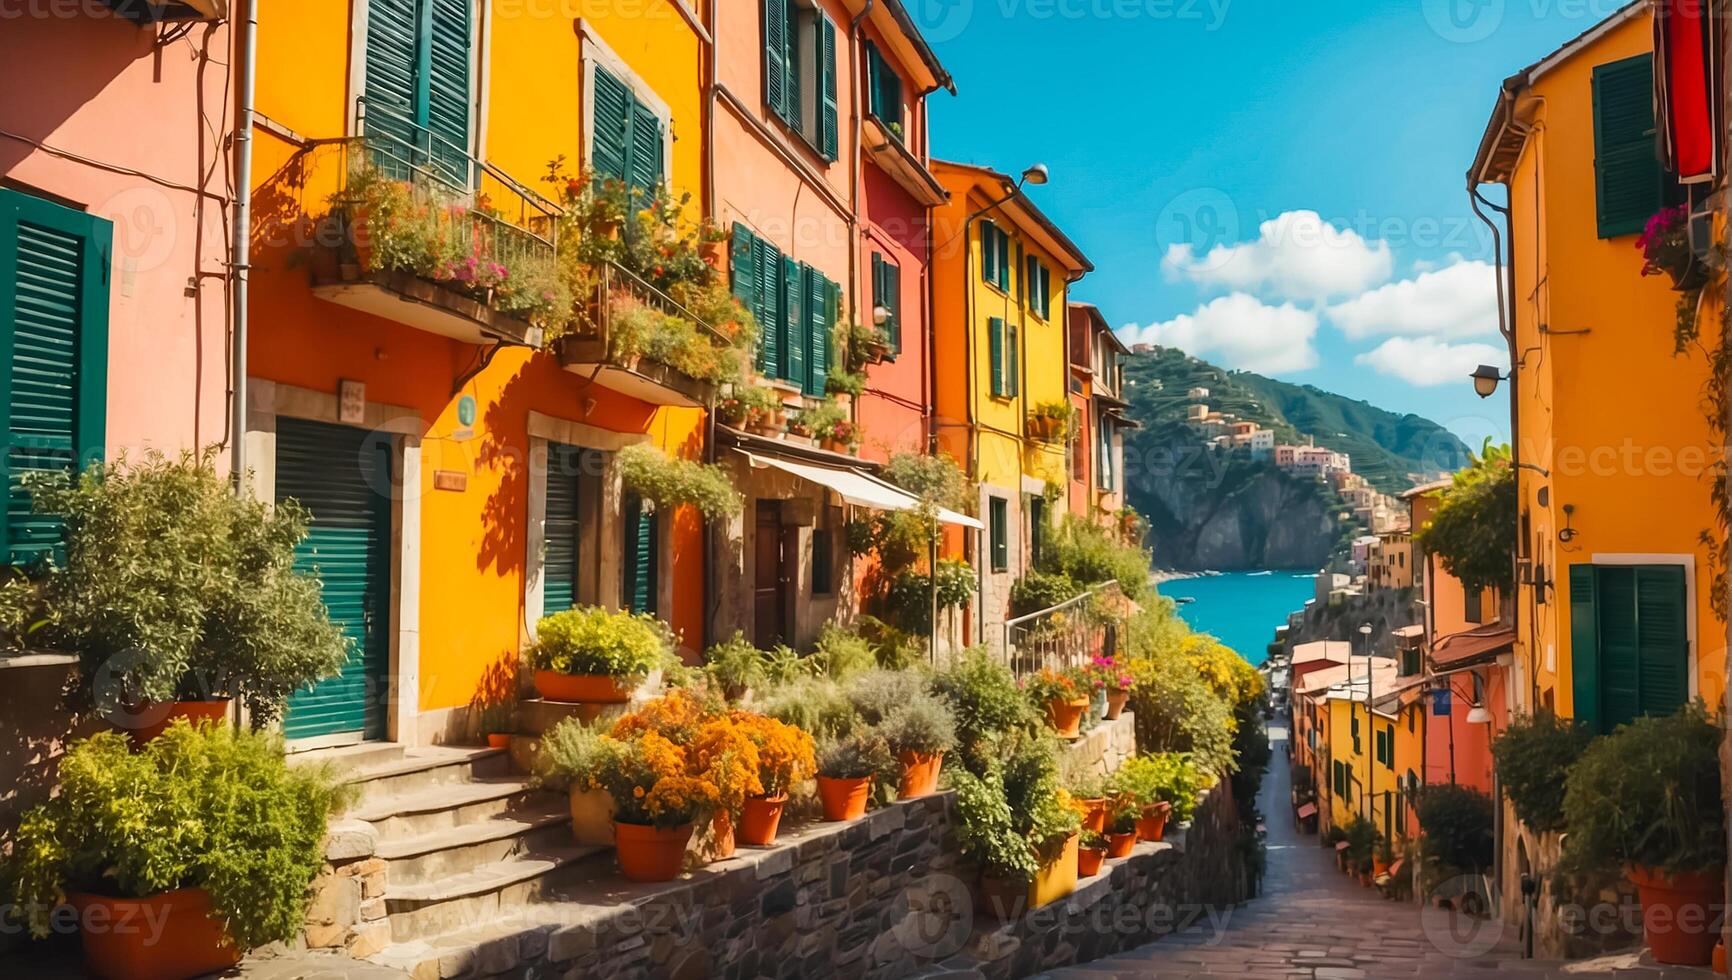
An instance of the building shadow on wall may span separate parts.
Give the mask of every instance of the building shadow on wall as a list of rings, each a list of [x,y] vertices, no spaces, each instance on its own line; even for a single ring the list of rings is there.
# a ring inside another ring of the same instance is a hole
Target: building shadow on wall
[[[477,552],[477,569],[494,571],[502,576],[524,572],[527,546],[528,494],[534,468],[523,427],[532,405],[531,362],[526,362],[504,385],[485,411],[484,434],[477,451],[476,468],[498,472],[498,484],[482,507],[482,533]]]

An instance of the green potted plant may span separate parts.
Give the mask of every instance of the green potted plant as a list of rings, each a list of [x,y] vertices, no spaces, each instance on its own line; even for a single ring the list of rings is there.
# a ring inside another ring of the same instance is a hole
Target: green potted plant
[[[958,750],[962,763],[974,773],[984,772],[989,761],[1000,756],[1000,745],[1015,734],[1037,729],[1043,725],[1041,717],[1020,688],[1014,675],[983,648],[975,648],[965,652],[933,677],[932,688],[951,709],[956,720]]]
[[[1375,851],[1379,837],[1374,824],[1362,815],[1354,815],[1344,828],[1347,845],[1346,854],[1350,874],[1357,877],[1363,885],[1369,886]]]
[[[217,726],[195,726],[182,719],[136,751],[117,733],[99,733],[72,745],[60,763],[60,794],[23,816],[2,880],[15,889],[6,902],[23,913],[33,936],[48,937],[55,909],[66,901],[78,910],[86,961],[91,973],[116,980],[164,980],[226,970],[249,948],[295,939],[303,927],[310,884],[321,869],[328,816],[345,803],[348,788],[326,768],[286,765],[280,738]],[[114,928],[114,923],[152,922],[153,928]]]
[[[617,745],[604,738],[602,732],[576,717],[567,717],[543,734],[540,751],[535,757],[535,775],[537,783],[551,789],[564,789],[568,794],[573,836],[576,843],[587,846],[610,846],[613,842],[614,803],[611,794],[596,781]]]
[[[627,490],[660,507],[676,508],[682,506],[693,506],[708,520],[720,520],[737,515],[743,507],[743,498],[734,485],[727,469],[722,466],[669,455],[654,445],[642,443],[625,447],[618,454],[622,484]]]
[[[57,515],[65,528],[65,557],[43,575],[35,588],[32,641],[80,655],[80,699],[143,743],[177,717],[216,721],[227,718],[232,698],[241,698],[256,726],[277,718],[290,693],[337,672],[349,654],[349,641],[327,616],[317,579],[294,571],[294,547],[307,533],[308,512],[290,499],[272,506],[237,494],[215,468],[217,448],[171,458],[152,450],[135,463],[122,456],[107,464],[93,464],[74,480],[45,470],[24,477],[36,512]]]
[[[1184,753],[1153,753],[1136,756],[1126,761],[1113,776],[1113,787],[1119,795],[1140,807],[1138,831],[1143,840],[1161,841],[1167,820],[1182,821],[1189,819],[1204,783],[1203,775]]]
[[[749,408],[739,396],[728,396],[717,401],[715,409],[716,418],[722,424],[732,428],[738,428],[746,422],[749,414]]]
[[[1585,727],[1548,711],[1516,718],[1493,741],[1492,751],[1500,786],[1507,795],[1518,817],[1531,828],[1545,833],[1565,829],[1563,803],[1569,770],[1586,749],[1593,736]]]
[[[1099,874],[1108,853],[1108,840],[1102,832],[1084,829],[1079,836],[1077,855],[1077,875],[1079,879],[1092,877]]]
[[[1130,796],[1119,794],[1109,798],[1105,817],[1103,834],[1107,841],[1108,857],[1118,859],[1130,856],[1139,837],[1138,826],[1142,811],[1142,805]]]
[[[817,788],[825,821],[838,822],[856,819],[864,815],[876,775],[896,766],[895,759],[883,737],[873,730],[864,728],[848,736],[830,740],[820,747],[817,756]]]
[[[955,744],[955,719],[943,703],[928,693],[920,690],[889,712],[877,726],[877,730],[900,763],[902,770],[898,786],[899,798],[906,799],[929,795],[935,791],[945,755]]]
[[[1078,871],[1077,847],[1082,818],[1058,780],[1056,750],[1050,738],[1020,738],[1004,758],[979,777],[963,772],[956,775],[953,819],[961,852],[980,867],[981,909],[999,918],[1010,919],[1070,895],[1075,890]]]
[[[1060,738],[1073,739],[1079,736],[1082,719],[1089,706],[1088,683],[1077,671],[1046,668],[1025,681],[1025,690],[1031,702],[1046,712],[1047,719]]]
[[[608,611],[598,607],[578,607],[543,617],[537,625],[537,639],[528,656],[537,689],[546,700],[583,703],[625,703],[635,688],[663,663],[671,651],[671,638],[666,627],[652,616]]]
[[[1082,826],[1085,831],[1104,832],[1111,788],[1110,781],[1106,776],[1094,773],[1069,778],[1067,788],[1082,815]]]
[[[1726,834],[1718,755],[1720,731],[1699,702],[1666,717],[1641,717],[1589,745],[1568,774],[1562,809],[1568,832],[1564,839],[1564,868],[1582,873],[1622,868],[1637,889],[1642,902],[1645,938],[1656,960],[1666,964],[1701,965],[1709,963],[1717,933],[1713,927],[1722,897]]]
[[[750,691],[767,679],[767,655],[747,641],[742,631],[736,631],[732,637],[709,648],[705,653],[704,674],[729,702],[742,701]]]
[[[1030,411],[1028,419],[1029,434],[1040,441],[1049,442],[1058,442],[1066,435],[1073,416],[1073,406],[1067,401],[1050,401],[1037,404]]]

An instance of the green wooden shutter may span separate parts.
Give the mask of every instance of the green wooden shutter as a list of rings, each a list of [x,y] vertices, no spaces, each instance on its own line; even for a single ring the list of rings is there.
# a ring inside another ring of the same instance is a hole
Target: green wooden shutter
[[[611,178],[629,182],[632,147],[632,117],[634,102],[629,87],[605,68],[597,66],[594,71],[594,91],[592,95],[592,139],[590,164],[591,176],[596,179]]]
[[[1598,232],[1600,239],[1640,233],[1649,219],[1663,207],[1666,176],[1659,162],[1653,101],[1653,55],[1647,53],[1594,67],[1593,96]]]
[[[434,137],[431,155],[433,163],[441,173],[461,186],[470,187],[478,175],[472,172],[470,160],[471,79],[472,37],[471,0],[426,0],[429,7],[428,53],[426,79],[427,98],[426,125]]]
[[[763,0],[762,11],[764,38],[764,99],[771,111],[785,119],[789,116],[787,97],[788,69],[788,13],[787,0]]]
[[[1012,398],[1020,396],[1020,330],[1015,324],[1008,324],[1004,330],[1005,338],[1004,342],[1005,350],[1004,362],[1006,377],[1003,387],[1007,396]]]
[[[757,293],[757,283],[754,264],[755,252],[754,243],[755,237],[743,224],[736,222],[732,228],[730,271],[732,293],[742,306],[756,315]]]
[[[902,120],[901,80],[880,50],[874,46],[869,46],[868,53],[869,78],[868,91],[871,113],[887,124],[900,124]],[[900,140],[902,134],[891,133]]]
[[[576,603],[578,574],[579,494],[583,452],[579,447],[550,443],[548,447],[545,479],[543,535],[543,614],[551,614],[572,608]]]
[[[1004,397],[1006,392],[1004,377],[1004,320],[993,316],[989,321],[989,358],[992,396]]]
[[[807,376],[804,380],[805,391],[809,395],[822,398],[825,394],[828,376],[830,337],[835,322],[834,311],[834,284],[814,268],[806,267],[808,304],[807,317],[809,323],[807,369]]]
[[[1601,724],[1608,731],[1637,717],[1640,713],[1640,650],[1637,620],[1636,569],[1626,566],[1603,566],[1596,568],[1599,620]]]
[[[1689,700],[1689,680],[1688,673],[1689,645],[1685,571],[1680,565],[1655,565],[1636,568],[1637,640],[1639,652],[1639,708],[1641,715],[1670,715]]]
[[[834,23],[820,12],[817,26],[820,73],[818,99],[819,149],[826,160],[835,161],[839,154],[839,139],[837,97],[836,30]]]
[[[643,192],[643,199],[646,204],[655,197],[663,182],[664,132],[660,118],[644,104],[634,100],[632,105],[629,180],[631,186]]]
[[[757,307],[753,310],[760,329],[760,343],[757,369],[762,375],[771,376],[778,374],[782,353],[782,311],[784,307],[782,280],[782,258],[775,248],[762,239],[755,239],[753,265],[757,283]]]
[[[635,494],[627,494],[622,509],[626,521],[623,569],[622,604],[629,612],[657,614],[657,570],[659,551],[656,512]]]
[[[996,284],[998,280],[997,266],[998,260],[998,249],[996,233],[996,227],[991,220],[981,221],[980,243],[982,280]]]
[[[994,571],[1008,571],[1008,521],[1007,504],[1004,499],[995,497],[990,500],[989,512],[990,516],[989,525],[990,530],[991,562]]]
[[[0,189],[0,302],[6,328],[0,342],[0,432],[6,440],[0,458],[7,490],[0,528],[8,563],[26,563],[53,552],[62,542],[59,518],[35,513],[20,479],[29,470],[50,470],[71,474],[84,463],[101,459],[105,442],[111,222],[10,190]]]
[[[364,429],[279,417],[276,434],[276,499],[296,499],[311,512],[308,535],[295,547],[295,570],[319,578],[322,600],[332,621],[349,641],[349,654],[338,674],[292,694],[287,705],[283,734],[292,739],[359,730],[366,739],[385,735],[390,650],[391,444]]]
[[[803,273],[804,266],[791,258],[782,257],[782,273],[785,304],[783,312],[783,357],[777,377],[803,385],[806,375],[807,351],[810,327],[808,320],[809,299],[806,295],[806,277]]]
[[[898,265],[886,262],[884,266],[885,286],[885,304],[890,313],[888,322],[889,332],[889,342],[894,354],[900,354],[902,350],[902,326],[900,314],[900,270]]]

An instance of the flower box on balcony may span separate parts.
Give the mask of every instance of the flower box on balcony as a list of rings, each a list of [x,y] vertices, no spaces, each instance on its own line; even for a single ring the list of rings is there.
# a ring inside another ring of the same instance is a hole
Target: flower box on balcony
[[[528,321],[499,312],[482,301],[406,271],[375,271],[327,280],[314,279],[313,293],[321,299],[435,334],[474,344],[502,341],[539,346],[543,331]]]
[[[607,341],[594,337],[564,336],[555,341],[555,350],[563,368],[590,379],[601,386],[651,404],[686,407],[703,407],[713,399],[716,387],[708,382],[692,378],[666,365],[637,354],[616,360],[610,358]]]

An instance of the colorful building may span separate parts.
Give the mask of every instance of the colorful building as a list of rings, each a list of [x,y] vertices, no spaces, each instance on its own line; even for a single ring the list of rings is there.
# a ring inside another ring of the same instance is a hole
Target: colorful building
[[[552,268],[564,180],[616,180],[639,200],[661,185],[692,196],[687,221],[701,218],[704,194],[702,74],[710,30],[684,7],[661,19],[599,13],[558,30],[529,10],[455,0],[260,5],[246,454],[256,492],[268,498],[298,497],[311,508],[313,528],[301,560],[324,577],[327,605],[356,644],[349,668],[292,699],[283,725],[292,742],[305,746],[384,737],[410,746],[472,735],[475,705],[516,695],[515,664],[541,613],[585,602],[654,612],[672,623],[689,658],[703,645],[703,535],[695,511],[657,512],[623,492],[616,454],[640,442],[688,456],[704,451],[703,395],[686,380],[617,369],[582,348],[606,345],[604,318],[571,327],[574,346],[543,345],[549,325],[412,274],[366,274],[360,259],[368,188],[389,180],[419,206],[446,209],[479,258],[532,275]],[[644,297],[644,285],[615,270],[608,282]],[[561,183],[539,180],[562,157]]]
[[[1063,430],[1032,434],[1036,411],[1048,406],[1068,407],[1067,296],[1068,286],[1093,268],[1077,246],[1031,202],[1018,180],[981,166],[939,161],[932,166],[950,198],[934,215],[934,327],[938,378],[935,388],[939,448],[961,462],[979,486],[978,512],[986,525],[984,540],[948,542],[953,553],[960,550],[976,564],[982,580],[975,615],[977,625],[1004,622],[1011,584],[1031,566],[1043,535],[1056,516],[1048,501],[1062,496],[1069,478]],[[977,635],[994,644],[995,629]]]
[[[0,39],[0,156],[0,322],[4,322],[5,452],[0,457],[9,489],[0,529],[8,563],[33,561],[57,538],[53,525],[29,517],[30,504],[16,477],[25,469],[64,469],[153,448],[172,454],[226,442],[230,415],[226,345],[230,321],[226,288],[232,203],[228,183],[231,32],[210,2],[177,4],[176,19],[160,26],[135,22],[97,4],[71,5],[59,16],[6,16]],[[0,821],[45,794],[71,721],[59,708],[59,693],[77,658],[42,655],[21,660],[0,659],[0,712],[21,751],[5,753],[0,769]]]
[[[1124,433],[1141,425],[1125,416],[1127,405],[1121,360],[1129,351],[1094,304],[1074,302],[1067,304],[1071,377],[1070,396],[1074,422],[1070,442],[1070,512],[1090,520],[1111,520],[1124,509],[1126,484]]]

